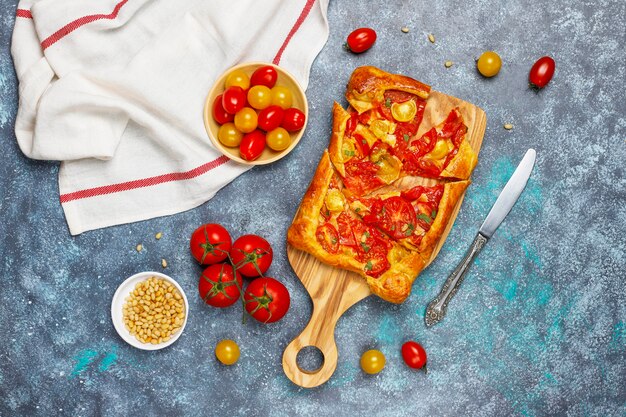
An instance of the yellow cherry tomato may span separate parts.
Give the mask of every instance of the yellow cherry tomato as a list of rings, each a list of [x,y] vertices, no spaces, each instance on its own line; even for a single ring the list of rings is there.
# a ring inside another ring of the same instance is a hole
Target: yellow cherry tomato
[[[215,350],[215,354],[217,358],[222,364],[227,365],[231,365],[235,364],[238,360],[240,356],[240,351],[238,346],[235,341],[226,339],[228,340],[221,340],[216,346]]]
[[[248,103],[254,108],[260,110],[264,109],[268,107],[272,104],[272,95],[271,91],[267,86],[261,85],[258,85],[251,87],[247,94]]]
[[[218,133],[218,138],[221,143],[225,146],[230,147],[238,147],[243,137],[243,133],[237,129],[234,123],[229,122],[220,126]]]
[[[480,73],[485,77],[492,77],[498,74],[501,68],[502,63],[501,59],[497,53],[492,51],[486,51],[481,55],[477,61],[477,68]]]
[[[246,73],[241,70],[235,70],[229,74],[226,78],[225,83],[225,89],[226,89],[232,86],[238,86],[245,90],[249,89],[250,83],[250,79]]]
[[[441,159],[449,154],[450,149],[449,145],[448,140],[444,139],[442,140],[438,140],[435,145],[434,149],[430,152],[430,155],[434,160]]]
[[[291,143],[291,138],[289,133],[285,128],[279,127],[267,133],[266,141],[268,146],[272,149],[276,151],[281,151],[287,148]]]
[[[415,117],[417,110],[416,104],[414,100],[410,100],[400,103],[393,103],[391,106],[391,111],[393,118],[397,121],[402,122],[406,122],[410,121]]]
[[[253,109],[248,107],[245,107],[235,114],[234,121],[236,128],[240,131],[244,133],[249,133],[253,131],[257,128],[258,122],[258,115]]]
[[[272,98],[271,105],[277,105],[286,110],[292,106],[292,102],[293,100],[291,91],[287,88],[283,86],[276,86],[271,89]]]
[[[360,361],[361,366],[363,371],[369,374],[377,374],[384,368],[386,361],[384,354],[378,350],[368,350],[362,354]]]

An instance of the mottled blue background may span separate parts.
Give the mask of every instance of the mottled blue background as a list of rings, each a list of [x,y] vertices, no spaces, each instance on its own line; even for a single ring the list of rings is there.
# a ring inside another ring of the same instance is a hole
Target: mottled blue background
[[[626,293],[625,289],[626,207],[625,2],[621,0],[579,1],[384,1],[332,1],[329,9],[330,39],[312,67],[308,93],[311,109],[309,128],[297,149],[286,160],[245,173],[202,207],[179,215],[90,232],[75,238],[69,236],[58,200],[56,163],[27,160],[19,151],[13,134],[17,97],[16,81],[9,50],[16,0],[4,0],[0,6],[0,153],[5,157],[0,165],[0,278],[0,415],[98,414],[177,415],[383,415],[387,416],[626,415]],[[487,111],[488,125],[479,162],[460,215],[438,259],[417,279],[412,296],[400,307],[370,297],[347,312],[336,329],[341,362],[330,382],[314,390],[298,389],[283,375],[281,361],[282,350],[307,322],[312,308],[307,294],[291,270],[285,257],[285,232],[329,138],[331,101],[341,97],[351,70],[365,63],[416,77],[440,90],[475,103]],[[220,221],[237,236],[251,231],[266,236],[276,248],[271,273],[286,283],[292,295],[292,308],[284,320],[273,325],[241,324],[237,307],[221,311],[205,307],[195,292],[200,270],[187,253],[187,237],[199,223]],[[111,297],[121,280],[141,270],[160,270],[161,257],[169,261],[166,272],[177,279],[189,294],[191,312],[185,334],[170,348],[157,352],[142,352],[127,345],[114,333],[109,314]],[[538,162],[525,193],[478,259],[454,301],[445,322],[428,331],[423,324],[424,309],[467,248],[483,218],[526,149],[533,146],[538,152]],[[527,73],[534,60],[547,53],[557,60],[556,76],[546,89],[537,93],[527,88]],[[361,25],[374,27],[380,36],[373,50],[355,57],[341,47],[348,32]],[[429,353],[429,375],[411,371],[402,362],[398,349],[407,338],[420,341]],[[238,365],[227,368],[216,363],[212,349],[222,337],[237,339],[243,354]],[[487,80],[475,73],[474,59],[487,48],[498,51],[505,66],[496,78]],[[365,376],[359,369],[359,355],[368,348],[380,348],[388,357],[388,366],[377,376]],[[436,35],[435,45],[426,41],[428,32]],[[452,69],[443,68],[446,60],[455,61]],[[515,124],[512,131],[502,129],[504,123]],[[159,242],[153,237],[159,230],[165,235]],[[139,254],[134,248],[139,242],[146,248]]]

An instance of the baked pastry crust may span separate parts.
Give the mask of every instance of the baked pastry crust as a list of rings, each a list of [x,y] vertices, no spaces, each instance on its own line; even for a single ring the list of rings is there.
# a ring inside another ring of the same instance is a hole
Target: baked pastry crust
[[[455,156],[441,173],[439,177],[443,177],[453,179],[469,179],[477,163],[478,159],[477,155],[470,146],[466,139],[463,139]]]
[[[343,161],[342,151],[341,151],[347,123],[351,116],[341,105],[334,101],[332,112],[333,116],[333,124],[332,122],[333,129],[328,150],[330,159],[335,167],[342,177],[345,177],[346,173]]]
[[[432,224],[430,229],[421,242],[417,250],[429,259],[442,236],[449,222],[451,216],[459,200],[471,182],[467,180],[464,181],[446,183],[444,186],[444,192],[439,205],[439,209],[436,217]]]
[[[444,129],[447,119],[436,127],[437,135],[431,131],[433,139],[418,145],[430,144],[430,153],[413,153],[420,165],[411,173],[401,170],[405,154],[398,153],[412,144],[423,113],[418,113],[411,122],[414,129],[409,136],[397,130],[394,121],[381,119],[388,110],[380,105],[386,100],[392,103],[399,91],[416,95],[422,112],[430,91],[430,87],[408,77],[387,73],[375,67],[360,67],[355,70],[348,83],[346,97],[358,115],[345,109],[335,101],[333,105],[333,127],[329,147],[324,153],[287,234],[288,243],[298,249],[308,252],[326,264],[354,272],[365,278],[372,292],[390,302],[401,303],[410,295],[412,283],[429,262],[443,235],[457,206],[470,182],[469,177],[477,162],[477,156],[465,138],[466,129],[459,111],[455,108],[448,116],[451,124]],[[442,167],[445,156],[435,161],[436,155],[450,155],[453,143],[457,153],[439,173],[434,178],[459,181],[439,181],[438,185],[416,187],[415,178],[399,178],[418,175],[424,170],[422,158],[430,159],[424,163]],[[361,177],[350,176],[362,161],[373,166],[377,163],[376,176],[363,188],[352,188],[349,179],[361,181]],[[401,228],[381,223],[392,214],[402,214],[396,209],[379,209],[393,204],[414,209],[416,218],[411,214],[400,223]],[[362,141],[368,148],[377,143],[376,158],[373,151],[355,151]],[[376,130],[373,123],[388,123],[389,130]],[[435,143],[443,145],[444,153],[432,152]],[[385,268],[376,268],[381,255],[386,258]],[[356,155],[361,155],[354,165],[344,163]],[[356,201],[364,209],[361,213],[353,205]],[[406,142],[394,148],[403,137]],[[397,197],[394,201],[383,202],[390,197]],[[396,90],[385,96],[386,90]],[[372,206],[378,200],[379,208]],[[347,223],[340,224],[342,217]],[[406,239],[403,233],[408,230]]]
[[[410,294],[412,284],[428,262],[448,223],[455,207],[470,181],[453,182],[444,184],[444,191],[439,204],[437,214],[430,229],[424,236],[419,246],[416,247],[401,241],[392,241],[392,246],[386,255],[390,266],[382,275],[375,277],[367,275],[365,271],[366,264],[357,260],[353,249],[341,246],[339,253],[331,253],[325,250],[316,238],[316,232],[320,224],[320,211],[324,205],[331,180],[336,173],[331,163],[328,152],[324,151],[314,176],[287,234],[288,243],[301,250],[308,252],[326,264],[355,272],[365,278],[373,293],[390,302],[402,303]],[[347,205],[345,211],[350,211]],[[387,195],[379,196],[384,199]]]
[[[376,107],[384,101],[384,92],[388,90],[398,90],[414,94],[425,100],[429,97],[431,88],[427,85],[406,76],[388,73],[378,68],[371,66],[363,66],[355,69],[347,85],[346,98],[352,107],[360,114]]]

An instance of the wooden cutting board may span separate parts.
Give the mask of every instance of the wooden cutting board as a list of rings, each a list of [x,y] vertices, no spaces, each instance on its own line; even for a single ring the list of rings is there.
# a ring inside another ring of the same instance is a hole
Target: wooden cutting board
[[[371,294],[369,287],[365,280],[358,274],[326,265],[308,253],[296,249],[287,244],[287,254],[292,267],[313,300],[313,311],[310,321],[304,329],[286,348],[283,355],[283,369],[288,378],[297,385],[308,388],[319,386],[328,380],[335,371],[338,360],[338,352],[334,336],[335,328],[338,320],[345,311],[353,305]],[[418,132],[418,137],[443,120],[453,108],[458,107],[468,128],[467,139],[477,155],[480,150],[486,126],[486,117],[483,110],[472,104],[451,96],[433,90],[428,100],[423,121]],[[296,361],[298,352],[306,346],[315,346],[323,353],[323,364],[319,369],[312,371],[301,370]],[[429,265],[439,252],[453,225],[463,200],[464,194],[459,200],[452,214],[449,222],[428,263]],[[435,185],[439,180],[410,177],[406,177],[396,182],[396,185],[411,187],[417,185]]]

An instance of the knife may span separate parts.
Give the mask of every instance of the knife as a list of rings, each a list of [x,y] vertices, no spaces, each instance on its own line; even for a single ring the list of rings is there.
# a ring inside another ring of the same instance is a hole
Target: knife
[[[449,302],[453,298],[462,282],[467,271],[475,258],[511,210],[526,186],[536,159],[536,153],[535,149],[529,149],[500,194],[480,228],[466,255],[447,279],[438,295],[428,304],[425,316],[425,324],[429,327],[441,321],[445,316]]]

